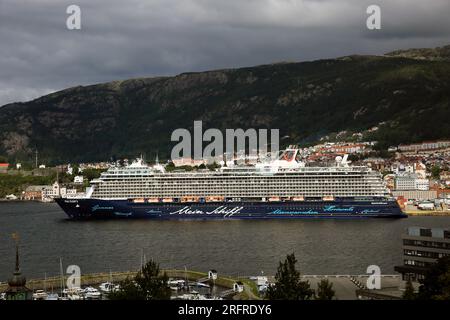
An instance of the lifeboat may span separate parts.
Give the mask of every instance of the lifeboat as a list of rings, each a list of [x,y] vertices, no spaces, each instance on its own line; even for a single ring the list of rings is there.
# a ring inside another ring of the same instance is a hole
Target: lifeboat
[[[267,200],[270,202],[280,201],[280,197],[271,197]]]
[[[181,200],[181,202],[199,202],[199,197],[182,197]]]
[[[333,201],[336,199],[332,196],[324,196],[323,199],[325,201]]]
[[[298,197],[293,197],[292,200],[295,201],[304,201],[304,197],[302,196]]]
[[[209,202],[220,202],[224,201],[224,197],[216,196],[209,196],[211,197],[206,197],[206,201]]]

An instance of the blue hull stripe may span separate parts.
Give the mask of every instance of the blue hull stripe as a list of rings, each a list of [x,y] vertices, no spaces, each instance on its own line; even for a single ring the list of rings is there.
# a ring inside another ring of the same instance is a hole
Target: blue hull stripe
[[[76,199],[61,199],[55,199],[70,218],[77,219],[141,218],[156,219],[259,219],[334,218],[366,218],[370,217],[401,218],[406,216],[401,210],[396,201],[388,200],[359,201],[355,200],[325,201],[266,202],[233,202],[187,203],[135,203],[125,200]]]

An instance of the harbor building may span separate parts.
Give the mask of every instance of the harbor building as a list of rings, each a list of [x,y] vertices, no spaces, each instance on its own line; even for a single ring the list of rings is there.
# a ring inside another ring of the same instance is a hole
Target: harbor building
[[[8,163],[0,163],[0,173],[7,173],[7,172],[9,165]]]
[[[40,185],[36,185],[32,186],[28,186],[22,193],[22,195],[21,199],[26,200],[35,200],[42,201],[42,195],[44,190],[50,186]]]
[[[403,266],[395,266],[395,271],[401,273],[403,280],[419,281],[423,279],[425,274],[429,269],[439,258],[450,255],[450,229],[434,228],[408,227],[402,238],[403,244]]]
[[[427,141],[425,142],[406,145],[399,145],[397,149],[403,152],[417,152],[429,150],[433,150],[446,148],[450,147],[450,140],[441,140],[439,141]]]
[[[429,181],[428,179],[424,179],[418,178],[417,174],[408,174],[404,175],[401,175],[396,177],[395,182],[395,189],[398,190],[415,190],[428,191],[429,189]]]
[[[57,182],[52,185],[40,185],[28,186],[22,194],[20,199],[27,200],[33,200],[45,202],[52,202],[55,197],[64,196],[74,196],[78,193],[76,189],[70,189],[63,187]]]
[[[394,190],[393,189],[392,194],[395,198],[397,198],[412,199],[420,201],[431,200],[438,198],[438,194],[436,190],[423,191],[419,190]]]

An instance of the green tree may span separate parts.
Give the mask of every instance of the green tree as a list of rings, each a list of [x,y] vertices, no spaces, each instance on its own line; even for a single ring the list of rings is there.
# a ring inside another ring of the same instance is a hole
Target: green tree
[[[414,288],[410,279],[409,278],[406,284],[405,289],[405,290],[402,297],[405,300],[412,300],[416,299],[417,296],[416,296]]]
[[[82,175],[86,178],[85,179],[89,181],[100,177],[101,173],[105,171],[105,169],[86,169],[80,174]],[[76,174],[78,174],[77,172]],[[75,174],[75,171],[74,172]]]
[[[421,286],[419,288],[418,298],[428,300],[450,300],[450,256],[446,256],[439,259],[426,273],[424,278],[421,282]]]
[[[172,172],[171,171],[175,170],[176,167],[175,166],[173,162],[171,161],[165,166],[165,170],[168,172]]]
[[[211,164],[208,164],[207,167],[210,171],[214,171],[215,169],[220,168],[220,165],[216,162],[215,161]]]
[[[316,299],[319,300],[332,300],[335,296],[335,292],[333,289],[333,284],[327,279],[323,279],[319,282],[318,286]]]
[[[134,278],[133,280],[127,279],[120,283],[120,289],[116,292],[110,294],[109,298],[112,300],[166,300],[170,299],[171,291],[167,284],[168,280],[166,273],[161,274],[159,264],[153,261],[150,261],[144,265]]]
[[[439,179],[441,170],[440,167],[435,165],[431,169],[431,174],[433,178],[438,179]]]
[[[275,278],[276,282],[275,285],[269,287],[266,296],[269,300],[307,300],[311,299],[315,291],[311,289],[308,281],[301,281],[300,272],[296,270],[295,265],[297,261],[293,252],[285,258],[287,259],[283,262],[280,261],[278,269]]]
[[[117,291],[110,293],[108,297],[111,300],[146,300],[146,296],[142,289],[138,286],[134,280],[132,279],[127,278],[126,280],[120,282],[120,289]]]

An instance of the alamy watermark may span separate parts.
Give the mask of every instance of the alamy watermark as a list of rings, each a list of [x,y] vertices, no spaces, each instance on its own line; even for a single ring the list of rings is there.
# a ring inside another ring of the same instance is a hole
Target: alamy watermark
[[[71,4],[66,9],[66,14],[70,15],[66,18],[66,26],[68,30],[81,30],[81,9],[79,5]],[[381,9],[379,5],[372,4],[367,7],[366,12],[369,16],[367,18],[366,23],[366,27],[370,30],[381,30]]]
[[[270,153],[271,156],[277,156],[279,149],[279,129],[255,129],[251,128],[244,131],[244,129],[225,129],[225,139],[221,130],[214,128],[210,128],[203,132],[203,125],[202,121],[194,121],[193,133],[193,137],[188,129],[179,128],[173,131],[171,137],[171,142],[178,142],[173,148],[171,154],[172,161],[192,157],[193,150],[193,159],[198,160],[215,158],[224,156],[225,160],[229,160],[233,159],[235,154],[244,153],[250,156],[266,155]],[[210,142],[204,148],[203,144],[204,142]],[[270,130],[270,143],[268,143],[268,138]]]
[[[67,288],[71,289],[76,288],[80,288],[81,286],[81,268],[77,265],[69,265],[67,268],[66,273],[71,275],[67,278],[66,284]]]
[[[69,15],[66,20],[66,25],[67,29],[72,30],[81,30],[81,8],[77,5],[71,5],[67,7],[66,12]]]
[[[380,30],[381,28],[381,10],[380,6],[376,5],[370,5],[369,7],[368,5],[366,12],[369,16],[366,21],[366,25],[369,30]]]
[[[370,274],[366,282],[366,285],[367,289],[371,290],[376,289],[381,289],[381,269],[379,266],[375,265],[369,265],[367,269],[366,273]]]

